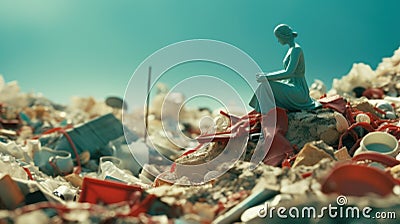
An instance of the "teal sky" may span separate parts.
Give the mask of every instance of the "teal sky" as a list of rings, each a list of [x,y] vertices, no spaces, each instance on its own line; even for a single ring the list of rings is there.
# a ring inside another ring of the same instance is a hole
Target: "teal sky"
[[[131,76],[140,63],[154,52],[161,48],[179,41],[201,38],[218,40],[234,45],[248,54],[259,64],[263,71],[271,71],[282,68],[282,60],[287,49],[279,44],[272,33],[275,26],[280,23],[287,23],[299,33],[297,40],[302,46],[305,53],[307,70],[306,75],[309,86],[315,78],[321,79],[330,87],[332,79],[347,74],[353,63],[364,62],[375,68],[382,58],[390,56],[400,45],[400,31],[398,27],[400,2],[396,0],[379,1],[375,0],[358,1],[338,0],[325,1],[313,0],[246,1],[242,0],[162,1],[133,1],[71,0],[57,1],[53,0],[25,1],[0,1],[0,72],[7,81],[17,80],[24,92],[40,92],[56,102],[67,103],[72,95],[91,96],[101,100],[110,95],[123,96],[127,84]]]

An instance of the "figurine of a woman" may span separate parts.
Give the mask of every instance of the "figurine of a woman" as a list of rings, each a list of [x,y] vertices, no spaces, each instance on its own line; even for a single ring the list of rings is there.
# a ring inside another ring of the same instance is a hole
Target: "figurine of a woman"
[[[268,91],[264,88],[267,88],[266,83],[268,82],[271,88],[275,101],[275,105],[278,107],[284,108],[290,111],[305,110],[310,110],[319,106],[319,103],[310,98],[308,86],[305,77],[305,65],[303,52],[301,47],[293,40],[297,37],[297,33],[292,30],[292,28],[285,24],[280,24],[274,29],[274,33],[278,40],[283,45],[288,45],[289,49],[283,61],[283,65],[284,69],[282,70],[270,73],[260,73],[256,74],[256,79],[260,84],[249,104],[251,106],[258,112],[266,113],[271,109],[269,105],[265,105],[268,100],[263,103],[263,99],[268,99]]]

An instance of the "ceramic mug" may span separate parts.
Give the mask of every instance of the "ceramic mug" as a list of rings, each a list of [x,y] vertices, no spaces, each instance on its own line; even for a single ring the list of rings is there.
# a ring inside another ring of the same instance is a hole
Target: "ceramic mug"
[[[360,147],[358,148],[354,154],[354,156],[364,152],[375,152],[394,157],[398,154],[398,140],[392,135],[388,133],[384,132],[372,132],[364,136],[360,143]]]
[[[70,153],[66,151],[60,150],[54,150],[50,148],[45,147],[41,147],[41,150],[34,153],[33,158],[34,164],[39,167],[41,171],[48,175],[56,176],[59,175],[65,175],[72,172],[74,166],[72,157]]]

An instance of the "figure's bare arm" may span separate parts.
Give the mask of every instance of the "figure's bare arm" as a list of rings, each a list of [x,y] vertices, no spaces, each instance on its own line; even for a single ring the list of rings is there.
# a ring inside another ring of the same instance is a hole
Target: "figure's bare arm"
[[[297,66],[301,52],[301,48],[300,47],[296,47],[294,48],[293,48],[290,56],[290,60],[288,65],[286,69],[270,73],[268,73],[265,75],[268,80],[278,80],[283,79],[290,78],[294,76],[294,72]]]

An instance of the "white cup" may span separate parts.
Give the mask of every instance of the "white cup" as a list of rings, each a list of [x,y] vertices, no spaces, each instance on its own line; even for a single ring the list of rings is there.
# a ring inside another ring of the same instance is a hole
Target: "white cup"
[[[101,157],[100,157],[98,170],[98,174],[101,174],[103,172],[102,168],[104,164],[104,163],[109,162],[113,163],[117,168],[121,169],[122,167],[121,168],[122,163],[122,160],[116,157],[110,156],[103,156]]]
[[[375,152],[394,157],[398,154],[398,140],[392,135],[388,133],[384,132],[372,132],[364,136],[360,143],[360,147],[358,148],[354,154],[354,156],[364,152]]]

